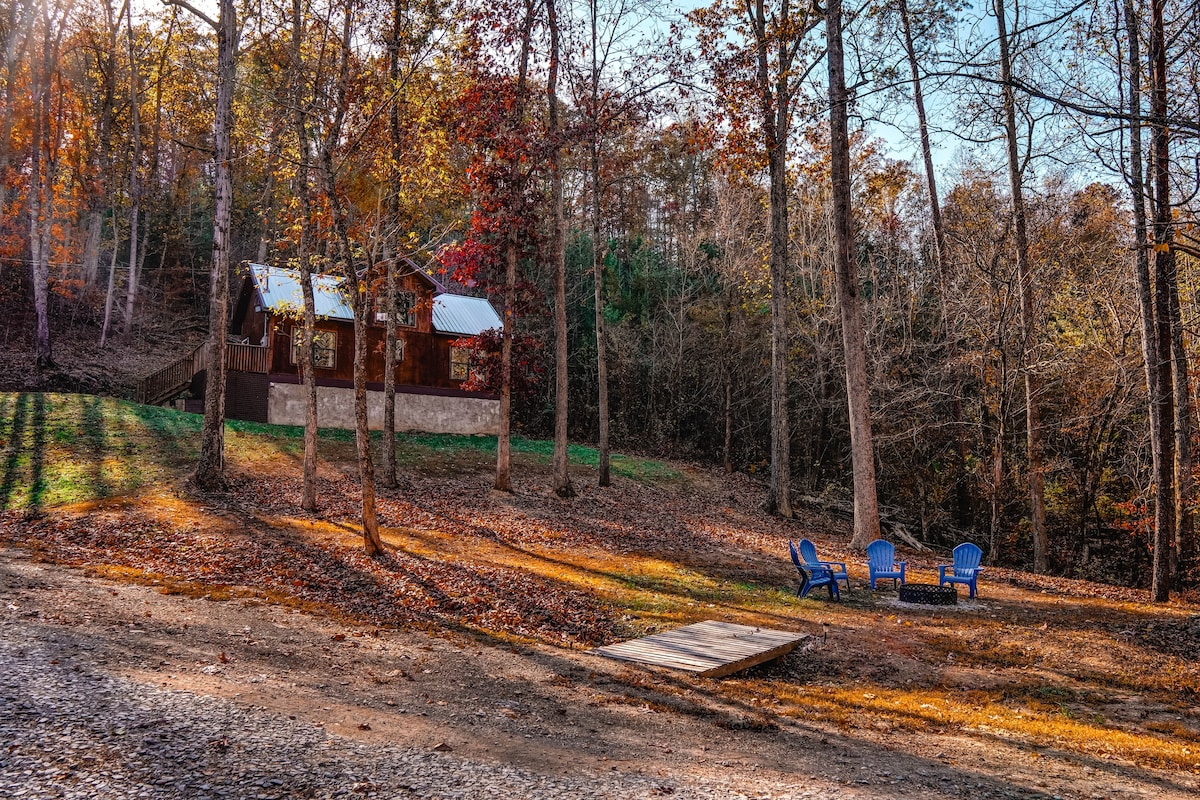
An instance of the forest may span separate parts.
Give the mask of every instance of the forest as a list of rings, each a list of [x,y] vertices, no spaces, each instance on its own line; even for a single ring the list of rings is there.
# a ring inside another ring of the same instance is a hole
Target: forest
[[[506,327],[473,343],[473,380],[498,392],[502,416],[496,488],[510,488],[507,440],[512,433],[555,439],[555,491],[568,497],[567,442],[598,444],[600,484],[608,483],[608,448],[699,461],[768,482],[770,511],[791,518],[801,506],[852,515],[855,548],[882,534],[940,548],[975,540],[992,564],[1149,589],[1157,601],[1200,582],[1195,525],[1195,292],[1200,145],[1200,5],[1170,0],[960,3],[956,0],[746,0],[665,6],[621,0],[233,0],[118,4],[111,0],[4,0],[0,7],[0,296],[5,390],[87,391],[132,397],[132,383],[107,374],[83,380],[71,362],[84,346],[106,358],[207,335],[218,379],[234,287],[250,262],[341,275],[357,328],[373,304],[395,303],[395,265],[410,259],[431,275],[492,299]],[[394,449],[373,458],[363,408],[357,437],[367,551],[378,545],[373,482],[395,485]],[[204,489],[223,486],[222,400],[209,392],[196,482]],[[314,503],[316,424],[306,442],[304,507]],[[312,297],[301,315],[312,337]]]

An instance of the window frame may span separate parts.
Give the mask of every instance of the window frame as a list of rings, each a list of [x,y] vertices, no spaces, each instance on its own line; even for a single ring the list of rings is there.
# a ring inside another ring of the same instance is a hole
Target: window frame
[[[314,329],[312,345],[313,353],[313,369],[335,370],[337,363],[337,331]],[[290,358],[293,365],[299,365],[299,354],[304,332],[303,326],[293,326],[290,350]],[[318,352],[328,353],[328,366],[318,362]],[[330,343],[326,346],[319,346],[318,341],[326,338]]]
[[[449,376],[450,380],[463,381],[468,380],[470,376],[470,348],[464,347],[456,347],[451,344],[450,349]],[[461,373],[456,375],[456,368]]]

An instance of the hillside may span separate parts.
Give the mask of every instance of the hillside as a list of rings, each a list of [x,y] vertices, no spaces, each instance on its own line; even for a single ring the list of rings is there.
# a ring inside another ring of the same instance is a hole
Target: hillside
[[[655,793],[700,796],[702,783],[761,796],[962,796],[1027,797],[1187,797],[1200,787],[1200,607],[1189,604],[1151,605],[1143,592],[994,569],[983,574],[979,598],[947,609],[902,606],[892,591],[869,592],[861,556],[845,549],[848,532],[840,521],[809,513],[790,523],[764,515],[762,487],[743,477],[630,457],[614,460],[615,486],[602,491],[594,485],[594,450],[572,448],[576,499],[558,500],[549,489],[549,445],[517,441],[512,496],[489,490],[493,440],[413,435],[399,438],[403,486],[380,493],[380,513],[390,554],[374,562],[360,555],[352,440],[340,431],[321,437],[321,512],[299,512],[300,431],[243,423],[228,428],[230,495],[199,497],[186,482],[200,420],[192,415],[84,395],[0,394],[0,584],[7,630],[26,625],[31,640],[84,637],[103,653],[89,667],[140,685],[224,698],[286,727],[290,718],[373,748],[400,744],[482,764],[509,764],[537,774],[647,776]],[[813,633],[799,652],[729,679],[699,679],[610,662],[587,653],[589,647],[707,618]],[[825,557],[847,560],[854,586],[841,603],[797,598],[785,542],[807,536]],[[936,580],[937,555],[908,553],[910,579]],[[288,796],[284,785],[262,794]]]

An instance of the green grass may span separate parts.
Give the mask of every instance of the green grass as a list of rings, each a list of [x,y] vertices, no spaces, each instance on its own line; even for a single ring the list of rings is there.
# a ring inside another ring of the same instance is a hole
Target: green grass
[[[407,449],[419,454],[423,451],[427,453],[456,454],[472,450],[491,456],[495,455],[497,444],[497,436],[465,436],[461,435],[413,433],[409,434],[398,434],[397,439],[402,452]],[[616,454],[611,454],[610,466],[613,473],[635,480],[653,482],[676,480],[683,476],[680,471],[660,461]],[[510,445],[513,456],[531,456],[539,463],[548,464],[552,460],[554,446],[552,440],[536,440],[513,436]],[[595,448],[570,443],[568,447],[568,458],[571,465],[599,467],[599,451]]]
[[[170,480],[186,471],[197,458],[201,417],[171,409],[94,396],[34,393],[0,393],[0,510],[24,509],[34,511],[53,506],[86,501],[127,493],[152,483]],[[404,468],[441,467],[440,471],[489,468],[496,452],[497,437],[414,433],[397,435],[398,457]],[[234,459],[249,453],[294,456],[302,452],[303,428],[229,420],[227,430],[237,435],[226,438],[229,456]],[[680,471],[660,461],[613,454],[611,464],[613,473],[645,483],[680,479]],[[553,442],[513,437],[512,450],[515,463],[549,464],[553,453]],[[350,457],[354,431],[329,429],[320,431],[318,438],[335,446],[334,451],[323,449],[324,457]],[[575,466],[598,466],[597,449],[571,444],[568,457]]]

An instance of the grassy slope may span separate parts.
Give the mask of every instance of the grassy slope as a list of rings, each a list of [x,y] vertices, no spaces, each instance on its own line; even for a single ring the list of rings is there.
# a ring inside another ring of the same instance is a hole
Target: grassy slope
[[[0,510],[0,539],[36,549],[46,558],[90,567],[108,575],[211,597],[251,594],[369,624],[435,626],[553,644],[588,644],[712,617],[759,625],[832,631],[825,647],[705,688],[759,710],[758,725],[780,716],[820,716],[841,726],[899,734],[927,729],[1178,770],[1200,770],[1200,674],[1193,655],[1200,650],[1200,609],[1190,605],[1150,606],[1137,593],[1000,571],[986,574],[980,602],[949,611],[902,608],[889,593],[864,592],[857,555],[841,550],[842,532],[762,516],[757,487],[643,459],[614,458],[617,486],[604,492],[594,488],[594,450],[572,447],[580,498],[560,502],[547,491],[549,443],[518,440],[514,447],[519,492],[499,499],[487,491],[495,439],[423,435],[401,436],[398,446],[408,486],[380,494],[389,558],[377,563],[358,556],[351,436],[332,431],[322,437],[322,512],[314,517],[297,511],[300,430],[231,422],[227,439],[229,463],[238,488],[214,513],[207,498],[191,496],[182,480],[195,456],[198,417],[89,396],[0,394]],[[826,557],[849,560],[857,588],[838,605],[793,598],[783,542],[805,535],[815,539]],[[908,557],[916,579],[936,580],[935,558]],[[654,686],[664,707],[679,705],[661,686]]]
[[[33,510],[112,497],[175,477],[196,458],[200,416],[98,396],[40,393],[0,393],[0,510]],[[399,434],[398,462],[407,467],[454,460],[466,454],[476,454],[480,462],[495,456],[496,437],[437,434]],[[233,460],[276,454],[291,455],[302,453],[302,428],[230,420],[227,425],[229,457]],[[613,473],[632,478],[660,481],[679,477],[678,471],[659,461],[616,455],[612,458]],[[552,456],[552,442],[513,438],[512,449],[518,464],[547,464]],[[353,443],[352,431],[325,430],[320,435],[334,454]],[[571,444],[568,454],[572,464],[595,466],[599,460],[596,449]]]

